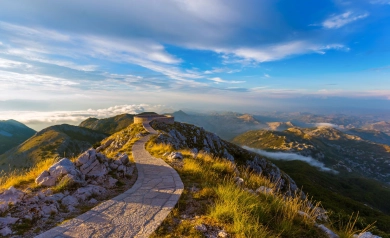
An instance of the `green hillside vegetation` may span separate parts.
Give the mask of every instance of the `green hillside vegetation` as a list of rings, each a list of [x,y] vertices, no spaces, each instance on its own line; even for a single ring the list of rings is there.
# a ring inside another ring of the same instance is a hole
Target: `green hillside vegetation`
[[[254,190],[260,186],[264,186],[272,188],[276,186],[267,178],[249,171],[244,167],[238,167],[239,174],[245,180],[244,189],[236,185],[234,181],[235,173],[235,166],[228,160],[215,157],[209,154],[200,153],[194,157],[192,152],[188,149],[179,150],[185,158],[181,161],[170,161],[165,155],[169,152],[175,151],[170,145],[156,144],[151,140],[146,147],[153,156],[163,158],[173,167],[177,170],[184,184],[185,189],[177,205],[168,217],[156,231],[152,237],[205,237],[202,233],[195,229],[196,225],[204,224],[209,230],[224,230],[232,237],[328,237],[314,226],[315,217],[314,213],[315,207],[311,208],[307,205],[308,200],[303,200],[297,197],[293,198],[287,198],[282,194],[276,192],[266,193],[251,193],[249,189]],[[348,232],[345,224],[334,222],[328,224],[342,237],[350,237],[361,229],[354,227]],[[308,216],[299,216],[297,211],[304,211]]]
[[[0,178],[0,192],[12,186],[22,189],[28,187],[33,188],[37,188],[37,186],[34,182],[38,175],[58,161],[59,158],[48,157],[46,158],[42,158],[32,166],[24,170],[16,169],[8,172],[5,177],[4,172]],[[106,138],[100,142],[95,142],[96,139],[89,140],[96,143],[95,145],[103,144],[109,140],[113,142],[111,146],[102,151],[109,157],[114,158],[117,153],[127,153],[132,161],[131,153],[132,145],[140,138],[136,135],[140,133],[145,133],[145,131],[141,124],[133,124],[128,127]],[[62,127],[62,130],[73,136],[73,141],[77,136],[81,136],[78,138],[88,139],[91,135],[95,134],[100,136],[101,134],[92,131],[84,128],[80,128],[84,133],[80,132],[78,133],[72,132],[74,133],[69,132],[71,129],[76,130],[78,127],[71,126],[71,128],[66,127],[70,125],[62,125],[60,126],[55,126],[55,130],[59,130],[58,127]],[[49,131],[41,132],[43,135],[50,134],[55,134],[53,128],[49,127]],[[73,161],[77,156],[69,158]],[[53,138],[45,137],[49,140]]]
[[[121,130],[127,127],[131,124],[132,124],[134,119],[134,115],[128,114],[122,114],[113,117],[101,119],[93,118],[89,118],[85,121],[81,122],[79,126],[82,127],[94,130],[100,132],[108,134],[112,134]]]
[[[107,137],[107,134],[98,132],[85,128],[63,124],[49,127],[37,133],[32,137],[20,145],[12,149],[0,156],[0,168],[4,171],[11,171],[15,169],[19,169],[30,168],[39,162],[50,158],[63,157],[72,157],[77,155],[90,147],[97,142],[98,142]]]
[[[390,183],[390,146],[367,141],[355,135],[350,135],[330,127],[308,128],[299,128],[295,127],[282,131],[271,131],[263,130],[249,131],[234,138],[231,142],[241,145],[245,145],[252,148],[256,148],[266,150],[271,152],[282,151],[298,153],[304,156],[310,156],[322,162],[327,166],[342,171],[357,175],[376,179],[381,182]]]
[[[315,199],[320,199],[324,208],[332,212],[332,219],[338,221],[339,217],[345,219],[350,214],[359,212],[362,224],[360,228],[367,224],[370,224],[376,221],[375,225],[377,229],[375,233],[384,237],[390,237],[390,205],[387,200],[390,196],[390,188],[386,187],[382,184],[374,180],[360,177],[351,177],[322,172],[302,161],[279,161],[270,159],[276,165],[290,175],[293,180],[307,193]]]
[[[6,121],[0,121],[0,155],[14,147],[19,145],[29,138],[35,134],[34,130],[26,126],[25,125],[14,120],[8,120]]]
[[[390,205],[385,198],[390,197],[390,190],[389,186],[375,180],[367,178],[356,172],[348,172],[341,167],[338,169],[342,172],[336,175],[331,173],[322,172],[302,161],[281,161],[269,159],[274,163],[291,177],[306,192],[316,200],[321,200],[324,208],[333,212],[332,218],[336,221],[338,217],[345,220],[347,216],[353,212],[359,213],[363,223],[360,227],[371,223],[377,221],[376,225],[378,230],[375,232],[385,237],[390,237],[385,234],[390,234]],[[247,132],[235,138],[233,142],[238,144],[269,151],[281,151],[301,153],[316,158],[316,155],[323,153],[324,155],[322,162],[332,165],[345,158],[349,159],[347,154],[340,153],[336,148],[346,147],[350,151],[355,149],[366,153],[360,156],[366,159],[361,161],[364,164],[367,159],[365,156],[372,154],[376,157],[388,155],[388,146],[367,142],[362,140],[358,137],[347,135],[337,130],[329,128],[313,128],[307,129],[291,128],[282,132],[260,130]],[[339,147],[332,146],[337,144]]]

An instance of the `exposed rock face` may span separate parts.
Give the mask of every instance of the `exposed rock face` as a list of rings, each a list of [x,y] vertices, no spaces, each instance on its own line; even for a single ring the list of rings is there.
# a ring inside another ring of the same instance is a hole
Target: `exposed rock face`
[[[69,159],[65,158],[63,158],[58,162],[50,167],[48,171],[44,171],[37,177],[35,181],[38,185],[45,186],[53,186],[59,181],[65,177],[74,183],[80,183],[80,184],[84,182],[84,178],[82,174],[79,170],[77,170],[75,166]]]
[[[7,210],[10,204],[11,205],[15,205],[19,203],[22,199],[24,197],[25,193],[11,186],[10,188],[3,192],[0,196],[0,212],[3,212]]]
[[[116,156],[116,158],[111,159],[93,149],[90,149],[79,156],[74,163],[65,157],[51,166],[48,170],[44,171],[36,178],[35,182],[42,187],[37,191],[27,188],[28,192],[21,191],[12,187],[0,194],[0,213],[8,212],[17,218],[9,217],[0,217],[0,236],[6,236],[12,233],[12,225],[16,222],[24,222],[20,218],[29,220],[44,226],[45,226],[47,219],[55,219],[58,223],[65,217],[80,211],[80,206],[90,206],[99,202],[96,198],[103,200],[112,193],[117,191],[111,189],[117,187],[118,179],[127,179],[133,175],[135,166],[131,163],[127,154],[121,153]],[[68,190],[54,193],[58,188]],[[8,210],[11,204],[13,205],[13,210]],[[49,188],[60,184],[62,183],[60,187]]]

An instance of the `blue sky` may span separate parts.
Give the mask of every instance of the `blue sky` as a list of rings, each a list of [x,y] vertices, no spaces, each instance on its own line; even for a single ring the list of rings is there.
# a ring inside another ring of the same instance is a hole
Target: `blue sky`
[[[264,110],[299,110],[322,107],[326,108],[386,109],[390,107],[390,0],[281,1],[263,0],[250,1],[212,0],[187,1],[174,0],[62,1],[20,1],[2,0],[0,5],[0,120],[13,117],[23,121],[39,120],[54,111],[68,112],[75,122],[80,119],[73,113],[85,115],[92,111],[98,116],[112,115],[118,107],[123,111],[134,111],[169,108],[189,108],[209,110],[229,110],[253,112]],[[46,112],[34,118],[31,112]]]

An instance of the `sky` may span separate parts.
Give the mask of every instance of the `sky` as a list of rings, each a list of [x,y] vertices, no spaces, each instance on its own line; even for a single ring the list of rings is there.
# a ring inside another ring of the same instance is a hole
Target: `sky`
[[[196,110],[229,110],[248,113],[267,110],[336,111],[357,111],[365,113],[390,109],[390,0],[304,0],[203,0],[191,1],[177,0],[55,1],[1,0],[0,5],[0,120],[15,119],[36,127],[41,122],[48,124],[71,122],[75,124],[89,116],[100,117],[111,116],[117,113],[135,113],[147,110],[157,110],[190,108]]]

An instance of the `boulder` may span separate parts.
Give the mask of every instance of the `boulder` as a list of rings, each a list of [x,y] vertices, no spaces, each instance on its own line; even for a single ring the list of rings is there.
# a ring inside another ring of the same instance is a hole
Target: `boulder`
[[[66,196],[62,193],[56,193],[58,194],[54,194],[47,197],[48,200],[55,201],[59,201],[65,197]]]
[[[317,227],[321,230],[330,238],[338,238],[340,237],[331,230],[324,225],[322,224],[319,225],[317,224],[314,225]]]
[[[56,178],[53,177],[49,175],[50,176],[43,177],[40,175],[35,181],[38,185],[43,186],[45,186],[50,187],[55,185],[56,183]]]
[[[98,201],[95,199],[93,198],[89,200],[88,203],[92,204],[96,204]]]
[[[94,195],[98,195],[106,193],[107,191],[106,189],[100,186],[94,185],[88,185],[88,186],[77,189],[73,196],[77,198],[80,202],[85,201],[91,196]]]
[[[0,217],[0,224],[1,226],[5,226],[9,225],[14,224],[19,220],[19,218],[9,217]]]
[[[62,204],[66,206],[73,206],[73,207],[78,205],[79,203],[77,199],[78,198],[73,197],[75,196],[67,195],[69,196],[64,197],[61,201]]]
[[[130,162],[129,158],[127,154],[121,154],[118,159],[122,162],[122,164],[126,165],[127,164]]]
[[[42,209],[42,212],[46,215],[50,215],[57,214],[58,212],[58,210],[56,206],[54,205],[56,204],[49,204],[51,205],[46,205],[42,206],[41,211]]]
[[[218,237],[220,237],[224,238],[228,237],[228,233],[225,231],[222,230],[218,232]]]
[[[123,172],[127,169],[126,168],[124,165],[120,165],[117,169],[117,171],[122,172]]]
[[[25,194],[25,193],[20,190],[17,189],[12,186],[11,187],[4,191],[0,196],[0,212],[3,212],[7,210],[10,204],[15,205],[21,201]]]
[[[172,152],[168,157],[168,159],[172,161],[173,160],[177,159],[182,160],[183,158],[183,157],[182,153],[178,152]]]
[[[5,227],[4,228],[0,230],[0,235],[5,237],[6,236],[10,235],[12,234],[12,230],[7,226]]]
[[[110,166],[110,168],[116,170],[119,166],[117,164],[113,163],[111,163]]]
[[[234,181],[238,187],[239,185],[240,187],[244,185],[244,180],[242,178],[238,177],[236,177],[235,179],[234,177]]]
[[[105,187],[112,188],[116,186],[116,183],[118,180],[111,177],[108,177],[108,178],[105,185],[107,186]]]
[[[260,186],[256,191],[256,193],[259,193],[270,194],[274,191],[272,190],[274,189],[263,186]]]
[[[353,238],[381,238],[378,236],[374,235],[370,232],[364,232],[362,233],[353,235]]]
[[[67,174],[72,174],[76,175],[77,174],[75,165],[68,159],[67,158],[63,158],[58,162],[51,166],[48,171],[51,174],[49,175],[53,177],[56,179],[60,178]]]
[[[203,233],[206,232],[207,232],[207,227],[203,224],[198,224],[200,225],[196,225],[195,228],[197,230]]]

